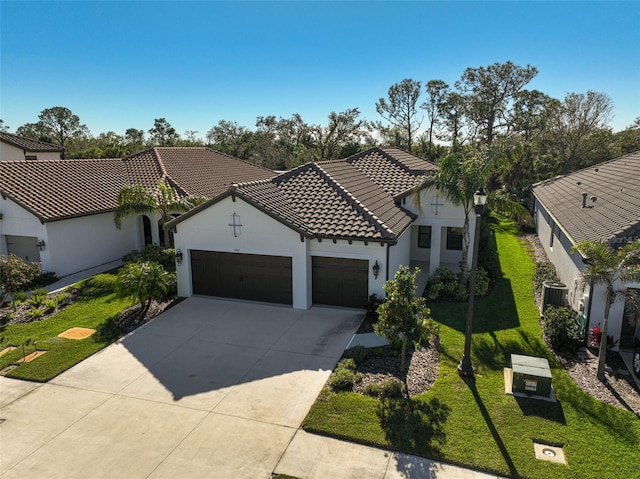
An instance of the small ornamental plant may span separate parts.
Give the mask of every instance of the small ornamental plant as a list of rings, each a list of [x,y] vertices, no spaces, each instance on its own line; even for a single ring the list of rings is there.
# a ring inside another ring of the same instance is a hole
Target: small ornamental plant
[[[426,326],[430,320],[430,311],[426,306],[424,297],[415,297],[416,278],[420,271],[417,267],[412,274],[407,266],[400,266],[395,275],[395,279],[386,282],[384,288],[386,295],[386,301],[378,307],[379,320],[374,326],[375,332],[384,337],[390,342],[401,341],[401,370],[406,370],[406,352],[409,341],[416,345],[425,339],[425,331],[431,329]]]

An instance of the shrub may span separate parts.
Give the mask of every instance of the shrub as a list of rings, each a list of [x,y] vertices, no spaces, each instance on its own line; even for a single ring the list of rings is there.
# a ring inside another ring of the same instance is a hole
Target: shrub
[[[46,301],[47,293],[45,289],[43,294],[43,290],[37,290],[35,291],[34,291],[31,297],[27,301],[28,304],[33,308],[40,308],[40,306],[44,303],[45,299]]]
[[[41,308],[37,307],[29,310],[26,313],[27,316],[33,319],[37,319],[42,317],[46,314],[45,308]]]
[[[165,248],[161,246],[152,244],[148,244],[141,250],[133,250],[125,255],[122,259],[124,263],[145,262],[151,262],[160,264],[164,268],[168,270],[175,270],[175,250],[172,248]]]
[[[385,299],[378,296],[378,295],[374,293],[369,295],[367,303],[366,310],[367,317],[377,320],[378,318],[378,308],[384,303]]]
[[[540,293],[542,289],[544,281],[560,281],[555,267],[552,262],[541,262],[535,264],[535,271],[533,279],[536,293]]]
[[[544,311],[543,324],[543,330],[544,336],[547,342],[552,349],[560,351],[574,351],[581,345],[581,339],[578,324],[576,320],[576,312],[567,307],[560,307],[550,306]]]
[[[55,299],[44,300],[44,305],[46,313],[50,313],[54,311],[55,311],[58,306],[58,301],[54,298]]]
[[[425,291],[426,298],[433,300],[440,299],[445,299],[457,301],[467,301],[469,293],[467,285],[460,282],[459,275],[444,267],[439,267],[429,279]],[[476,282],[475,297],[484,296],[488,291],[490,283],[490,279],[487,271],[480,267],[477,267],[476,274]]]
[[[368,396],[375,397],[379,397],[382,393],[382,387],[380,384],[376,383],[369,383],[364,386],[363,393]]]
[[[490,279],[488,273],[482,268],[478,266],[476,273],[476,277],[475,296],[477,297],[484,296],[488,291],[490,283]]]
[[[346,350],[343,357],[352,359],[356,365],[362,364],[366,360],[369,355],[368,349],[362,345],[358,345],[353,347]]]
[[[54,272],[42,272],[24,286],[24,290],[31,290],[37,288],[42,288],[47,286],[55,282],[59,279]]]
[[[404,386],[400,380],[393,378],[395,379],[389,379],[384,382],[381,387],[381,397],[390,398],[399,398],[403,397],[404,393]]]
[[[346,369],[351,371],[355,371],[356,369],[356,364],[353,358],[345,358],[340,361],[337,366],[336,369]]]
[[[19,292],[14,293],[13,298],[15,304],[18,305],[28,300],[29,298],[29,294],[23,291],[21,291]]]
[[[362,375],[355,372],[355,361],[351,358],[346,358],[339,362],[334,372],[329,379],[329,385],[334,391],[343,390],[351,390],[354,384],[362,380]]]
[[[445,267],[439,267],[428,280],[425,292],[427,298],[433,300],[441,298],[453,299],[459,301],[467,300],[468,292],[465,286],[460,282],[457,274]]]
[[[478,267],[483,269],[487,272],[490,282],[493,283],[501,277],[501,272],[498,253],[493,229],[491,226],[491,220],[490,213],[487,213],[483,218],[481,225],[481,231],[479,244]]]

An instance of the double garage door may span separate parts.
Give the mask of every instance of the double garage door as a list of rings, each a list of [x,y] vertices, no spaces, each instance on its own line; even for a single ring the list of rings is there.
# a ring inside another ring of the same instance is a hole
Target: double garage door
[[[288,257],[240,254],[191,250],[191,261],[193,289],[194,294],[279,303],[292,304],[292,259]]]
[[[194,294],[288,304],[293,304],[292,279],[292,258],[288,257],[191,250],[191,261],[193,289]],[[361,308],[366,306],[368,291],[368,261],[314,256],[312,260],[312,303]]]

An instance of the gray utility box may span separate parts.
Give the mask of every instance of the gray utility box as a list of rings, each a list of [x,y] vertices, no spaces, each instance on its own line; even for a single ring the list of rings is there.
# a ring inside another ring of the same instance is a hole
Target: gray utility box
[[[552,377],[548,360],[543,358],[512,354],[511,357],[513,376],[512,391],[521,393],[549,397],[551,396],[551,385]]]

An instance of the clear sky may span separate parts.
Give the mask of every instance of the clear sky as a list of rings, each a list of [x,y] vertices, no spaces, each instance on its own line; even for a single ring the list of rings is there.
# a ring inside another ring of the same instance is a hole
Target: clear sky
[[[510,61],[522,66],[535,65],[540,73],[528,86],[561,100],[566,93],[593,90],[609,94],[615,105],[612,127],[616,132],[630,125],[640,113],[640,2],[553,2],[425,1],[327,2],[101,1],[41,2],[0,0],[0,116],[12,131],[24,123],[37,121],[40,110],[55,106],[69,107],[94,134],[111,130],[123,135],[127,128],[151,129],[154,118],[165,117],[180,134],[195,129],[201,138],[222,118],[253,128],[257,116],[271,115],[289,117],[297,111],[307,123],[325,123],[328,113],[358,107],[366,120],[380,120],[374,102],[386,95],[389,87],[407,77],[424,82],[439,78],[453,85],[467,67],[477,67]]]

